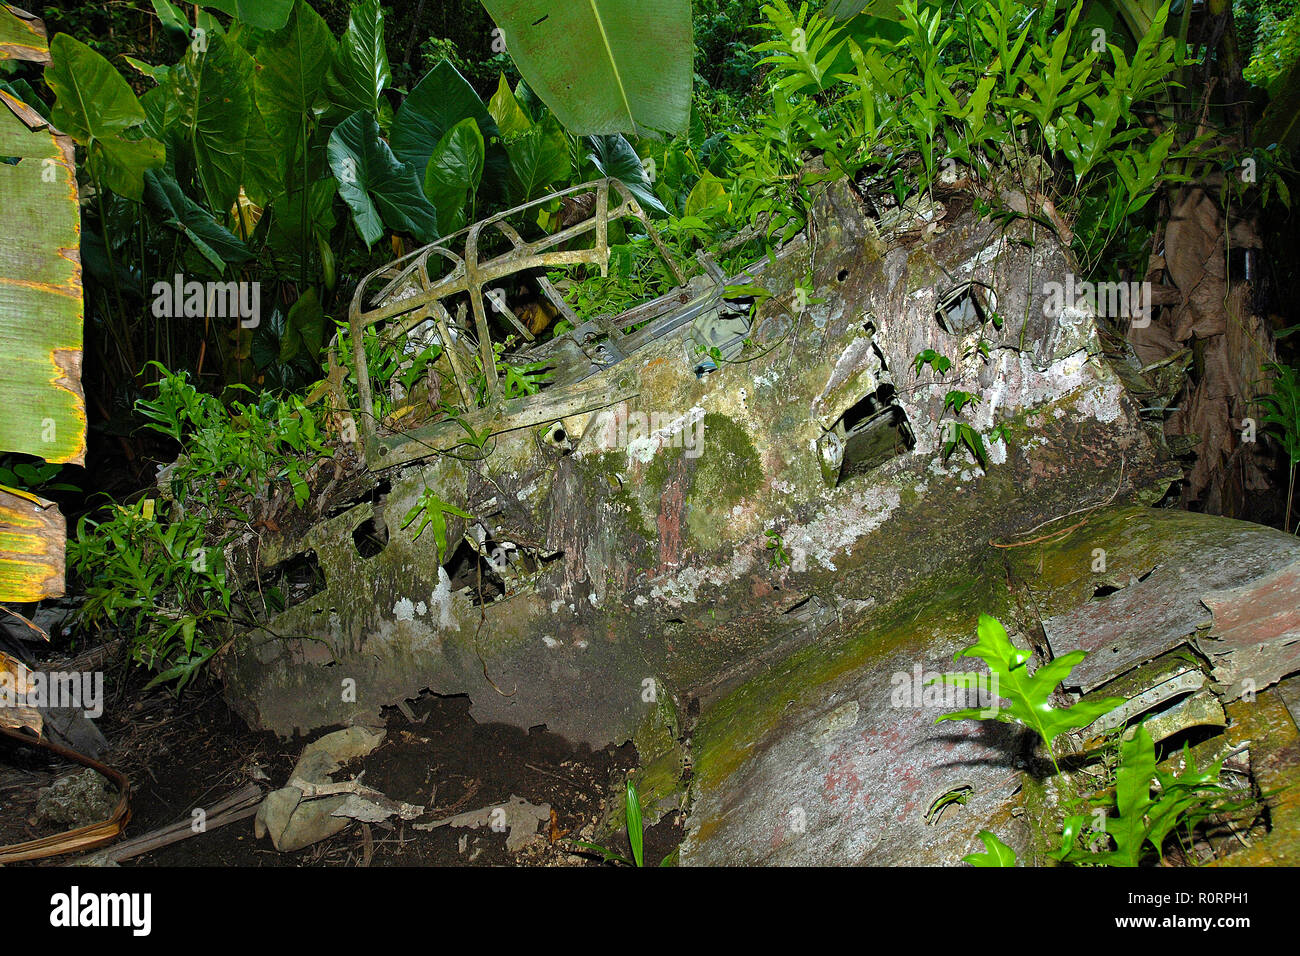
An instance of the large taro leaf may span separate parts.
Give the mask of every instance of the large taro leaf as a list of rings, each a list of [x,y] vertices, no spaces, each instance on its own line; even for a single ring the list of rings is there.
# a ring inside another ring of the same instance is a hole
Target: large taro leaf
[[[684,132],[689,122],[693,48],[690,0],[535,0],[484,0],[484,5],[503,31],[509,52],[528,83],[568,129],[585,135],[648,131]]]
[[[495,122],[503,139],[508,141],[528,131],[533,125],[533,119],[519,102],[515,94],[511,89],[504,74],[500,74],[498,87],[488,104],[488,111]]]
[[[178,122],[181,117],[183,109],[181,102],[176,98],[168,80],[163,83],[145,92],[139,100],[145,115],[143,130],[149,136],[165,143],[168,148],[166,166],[174,168],[174,155],[181,143],[181,139],[171,139],[179,130]]]
[[[145,174],[144,201],[151,211],[167,226],[180,232],[191,240],[200,253],[211,263],[217,273],[224,273],[227,264],[239,264],[253,258],[253,253],[245,244],[217,221],[211,213],[188,197],[174,179],[165,173],[151,170]]]
[[[205,50],[194,44],[169,75],[168,88],[180,109],[175,120],[191,155],[210,210],[223,213],[232,207],[242,187],[253,201],[263,205],[275,190],[277,159],[260,112],[256,108],[253,91],[256,66],[251,56],[235,43],[222,36],[209,36]]]
[[[144,111],[127,82],[107,60],[84,44],[65,34],[57,34],[51,44],[52,61],[45,73],[45,79],[57,98],[51,116],[53,124],[87,149],[91,171],[95,178],[119,194],[140,200],[144,171],[161,165],[165,156],[162,144],[137,130],[145,121]]]
[[[50,53],[43,24],[40,20],[29,14],[14,9],[5,4],[0,4],[0,60],[17,60],[44,63],[50,62]]]
[[[405,99],[395,115],[391,133],[391,145],[397,159],[421,171],[425,171],[435,148],[451,128],[466,118],[475,118],[485,144],[484,192],[496,198],[503,198],[509,163],[504,150],[498,141],[501,135],[491,113],[473,88],[445,58],[426,74]]]
[[[653,186],[647,174],[645,166],[635,150],[622,134],[591,136],[586,139],[590,150],[588,157],[602,175],[622,181],[644,207],[666,214],[666,210],[653,191]]]
[[[322,93],[325,75],[334,57],[336,43],[323,19],[306,2],[299,2],[282,29],[263,38],[256,54],[258,68],[255,80],[256,101],[275,149],[279,178],[288,190],[295,191],[311,179],[308,145],[317,121],[317,107]]]
[[[383,235],[385,225],[397,232],[408,233],[421,243],[433,242],[439,236],[436,209],[424,195],[414,167],[399,162],[380,136],[378,124],[373,114],[366,111],[358,111],[338,125],[331,135],[327,149],[330,166],[337,181],[339,194],[351,210],[360,235],[370,248]]]
[[[462,120],[449,130],[436,147],[426,169],[423,184],[425,195],[437,208],[438,221],[443,234],[449,234],[458,231],[474,218],[475,199],[483,174],[485,155],[484,140],[476,120],[472,117]]]
[[[202,6],[221,11],[253,27],[270,30],[277,30],[284,26],[295,0],[201,0]]]
[[[326,90],[331,101],[344,116],[364,109],[379,116],[384,103],[382,93],[389,83],[391,76],[384,40],[384,16],[378,0],[364,0],[351,8],[348,26],[338,44],[337,51],[326,78]]]

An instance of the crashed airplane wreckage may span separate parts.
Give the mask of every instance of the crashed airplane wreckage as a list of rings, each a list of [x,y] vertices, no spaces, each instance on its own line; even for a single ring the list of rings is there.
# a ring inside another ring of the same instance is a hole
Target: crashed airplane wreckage
[[[330,371],[365,462],[314,499],[307,525],[248,534],[228,555],[235,571],[290,580],[288,607],[237,637],[219,662],[229,701],[253,725],[287,735],[337,724],[377,724],[381,710],[426,692],[469,695],[476,720],[547,728],[591,747],[636,739],[647,816],[690,806],[682,863],[955,862],[975,848],[978,829],[991,826],[1033,862],[1045,841],[1026,804],[1024,736],[1008,725],[933,723],[944,707],[899,698],[899,684],[950,669],[953,652],[972,643],[978,613],[992,613],[1043,656],[1092,649],[1078,693],[1123,694],[1129,717],[1164,707],[1173,730],[1208,725],[1243,758],[1224,708],[1242,707],[1230,689],[1256,676],[1266,719],[1282,726],[1287,709],[1264,689],[1300,666],[1285,640],[1256,620],[1216,637],[1244,587],[1295,595],[1300,542],[1264,527],[1154,508],[1181,474],[1143,408],[1122,383],[1143,380],[1130,355],[1105,356],[1090,307],[1069,302],[1049,309],[1047,290],[1070,276],[1068,252],[1034,223],[981,220],[961,193],[876,214],[847,180],[821,187],[808,231],[733,277],[702,255],[692,277],[670,258],[626,186],[604,179],[496,216],[397,261],[359,284],[349,318],[353,360]],[[649,237],[680,284],[620,315],[576,315],[552,281],[557,268],[607,268],[615,228]],[[498,289],[525,276],[569,328],[543,344]],[[526,222],[558,201],[582,217],[554,234],[526,242]],[[942,375],[919,358],[929,348],[953,363]],[[1153,625],[1135,636],[1124,610]],[[546,370],[520,388],[520,370]],[[953,409],[953,391],[975,398]]]

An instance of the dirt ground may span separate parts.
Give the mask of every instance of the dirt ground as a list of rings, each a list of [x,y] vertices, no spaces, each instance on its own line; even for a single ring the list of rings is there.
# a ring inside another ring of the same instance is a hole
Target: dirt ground
[[[395,707],[385,712],[388,732],[380,747],[335,776],[345,780],[364,770],[364,783],[397,801],[426,806],[425,821],[501,804],[514,794],[536,805],[549,804],[554,814],[529,845],[515,853],[507,851],[505,832],[447,827],[422,832],[394,818],[387,824],[352,824],[338,835],[294,853],[278,853],[268,839],[256,839],[251,817],[122,862],[126,866],[605,866],[573,845],[573,839],[590,840],[610,795],[621,789],[625,773],[637,765],[632,744],[595,751],[575,747],[542,727],[527,729],[474,722],[469,698],[426,695],[408,705],[415,723]],[[189,688],[179,701],[163,690],[143,690],[147,677],[142,670],[117,668],[105,674],[106,707],[98,725],[111,745],[102,762],[126,775],[132,785],[131,816],[124,839],[190,818],[194,807],[207,807],[254,779],[266,790],[284,786],[305,743],[336,728],[323,729],[309,737],[282,742],[272,734],[253,731],[223,703],[217,685]],[[44,752],[0,737],[0,847],[62,830],[37,821],[36,804],[40,789],[81,768]],[[670,815],[645,833],[645,865],[658,865],[682,840],[682,819]],[[60,865],[75,857],[53,857],[37,864]],[[614,849],[628,856],[624,834]]]

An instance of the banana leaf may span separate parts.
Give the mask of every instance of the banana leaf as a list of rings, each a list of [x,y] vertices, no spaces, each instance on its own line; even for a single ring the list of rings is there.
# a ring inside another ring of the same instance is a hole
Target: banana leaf
[[[569,130],[581,134],[639,133],[645,131],[680,133],[689,125],[693,48],[690,0],[572,0],[563,4],[547,0],[484,0],[484,6],[503,32],[509,52],[527,82]]]

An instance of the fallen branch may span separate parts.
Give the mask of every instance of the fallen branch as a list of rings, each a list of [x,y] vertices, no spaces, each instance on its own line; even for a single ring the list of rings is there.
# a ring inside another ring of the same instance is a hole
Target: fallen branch
[[[195,830],[190,820],[183,820],[124,842],[113,847],[72,861],[73,865],[110,865],[167,846],[203,832],[207,832],[254,815],[262,799],[262,789],[255,782],[250,782],[206,810],[203,829]]]

